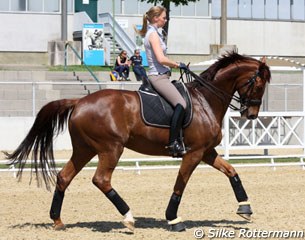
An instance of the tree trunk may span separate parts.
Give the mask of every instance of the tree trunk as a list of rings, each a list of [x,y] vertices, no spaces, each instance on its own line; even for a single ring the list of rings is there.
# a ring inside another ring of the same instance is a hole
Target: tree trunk
[[[167,37],[169,28],[170,14],[170,1],[166,0],[163,0],[162,2],[162,6],[166,8],[167,10],[166,15],[167,13],[167,21],[163,29],[164,29],[166,35],[165,37],[165,41],[167,45]]]

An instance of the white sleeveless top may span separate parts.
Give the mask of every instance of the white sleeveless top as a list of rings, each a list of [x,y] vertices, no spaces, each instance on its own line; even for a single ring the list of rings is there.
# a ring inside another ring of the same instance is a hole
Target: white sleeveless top
[[[163,74],[169,71],[171,69],[168,67],[163,65],[158,62],[154,53],[151,45],[149,41],[149,37],[152,32],[157,32],[158,35],[160,40],[161,47],[163,51],[164,55],[166,55],[166,52],[167,48],[165,43],[163,40],[163,35],[158,32],[157,28],[151,25],[148,25],[148,29],[144,39],[144,45],[147,57],[147,59],[149,67],[148,71],[148,75],[156,75]]]

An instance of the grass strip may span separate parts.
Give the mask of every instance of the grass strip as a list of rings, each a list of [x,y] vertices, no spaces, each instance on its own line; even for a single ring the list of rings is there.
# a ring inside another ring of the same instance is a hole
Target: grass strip
[[[180,165],[181,161],[182,160],[178,160],[174,161],[141,161],[139,162],[140,166],[176,166]],[[230,159],[228,162],[231,164],[246,164],[265,163],[270,163],[271,159],[270,158],[260,159],[248,159],[244,158],[246,159]],[[276,163],[283,163],[296,162],[300,162],[300,158],[278,158],[273,160]],[[125,161],[123,162],[119,162],[117,166],[126,167],[131,166],[135,166],[136,163],[133,161],[127,162],[129,161]],[[95,167],[97,166],[97,162],[90,162],[85,166],[88,167]],[[0,164],[0,169],[8,169],[9,167],[8,165],[4,164]],[[58,163],[57,162],[56,167],[60,168],[64,166],[66,164],[64,163]],[[29,168],[31,167],[30,163],[25,165],[25,168]],[[18,168],[18,164],[14,167]],[[200,164],[204,164],[206,163],[202,163]]]

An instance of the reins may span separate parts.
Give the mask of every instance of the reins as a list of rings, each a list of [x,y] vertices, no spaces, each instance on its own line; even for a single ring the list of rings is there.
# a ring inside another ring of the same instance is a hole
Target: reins
[[[185,74],[186,79],[187,83],[192,82],[198,82],[199,84],[207,89],[213,93],[224,102],[226,102],[226,99],[232,100],[232,99],[241,104],[241,107],[239,108],[235,106],[230,102],[229,105],[230,108],[235,111],[239,111],[242,113],[250,106],[259,105],[261,104],[261,100],[251,99],[247,99],[247,94],[250,90],[252,92],[254,84],[256,80],[256,79],[259,75],[259,71],[257,70],[253,76],[245,83],[238,89],[240,89],[248,86],[249,87],[245,93],[241,96],[236,96],[235,93],[231,95],[224,91],[214,86],[211,82],[207,81],[192,71],[191,70],[187,71],[184,71],[180,70],[180,76],[179,80],[185,81],[183,80],[183,75]]]

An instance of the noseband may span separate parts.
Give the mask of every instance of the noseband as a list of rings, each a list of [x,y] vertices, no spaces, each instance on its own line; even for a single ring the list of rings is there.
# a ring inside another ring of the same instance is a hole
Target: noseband
[[[225,101],[225,98],[233,99],[237,102],[240,103],[240,108],[237,107],[230,103],[229,106],[232,110],[239,111],[242,115],[249,107],[254,106],[260,106],[262,101],[259,99],[250,99],[248,96],[252,94],[256,80],[260,75],[260,74],[259,70],[256,70],[255,73],[250,79],[237,89],[237,91],[243,88],[247,87],[247,89],[240,97],[235,95],[231,95],[216,87],[193,72],[189,70],[186,74],[187,81],[189,82],[191,78],[190,76],[191,76],[201,85],[205,87],[211,91],[217,96],[221,99]],[[180,74],[182,74],[180,78],[182,78],[183,73]]]

